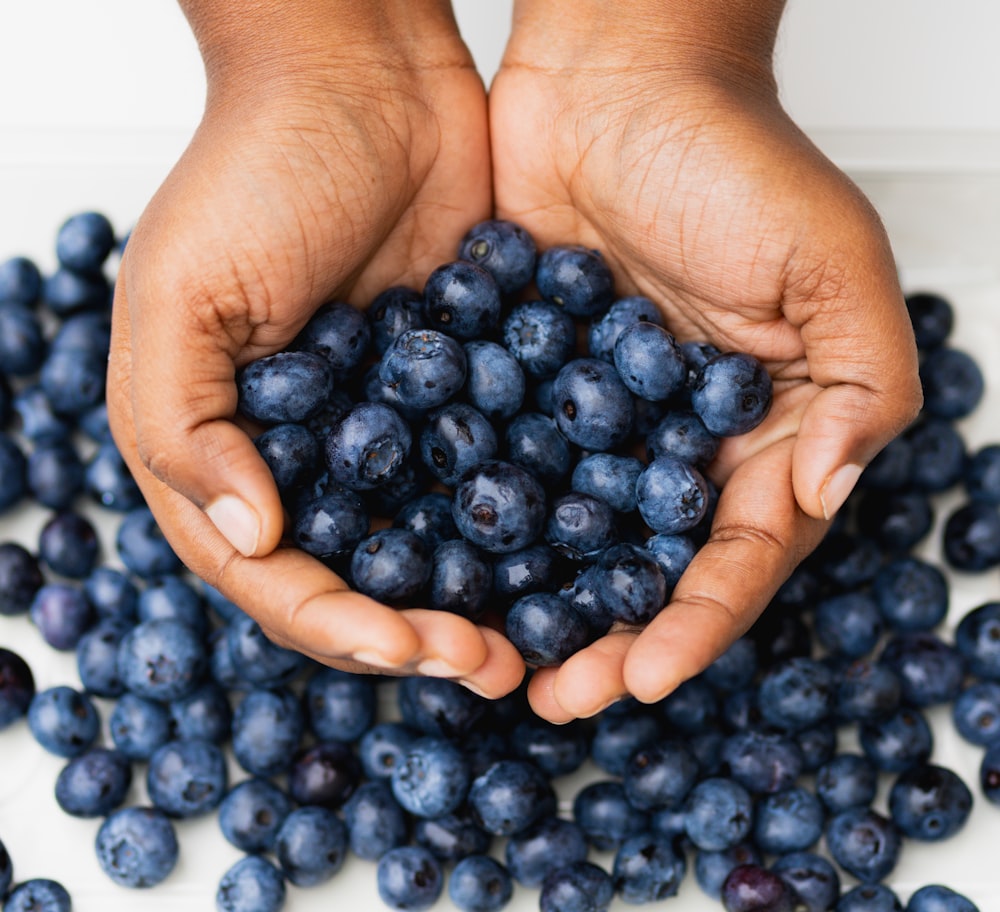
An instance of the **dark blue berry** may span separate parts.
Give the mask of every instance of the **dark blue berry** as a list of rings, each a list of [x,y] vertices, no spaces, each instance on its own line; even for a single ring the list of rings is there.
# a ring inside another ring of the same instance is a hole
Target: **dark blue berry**
[[[71,815],[81,817],[105,817],[124,801],[132,780],[131,761],[122,752],[97,747],[75,757],[60,771],[55,784],[55,798],[61,809]]]
[[[535,275],[535,284],[544,299],[562,308],[574,317],[596,317],[608,309],[613,301],[614,289],[613,276],[602,254],[598,251],[579,245],[556,245],[542,252],[538,258]]]
[[[348,843],[348,829],[344,821],[326,807],[307,807],[296,808],[286,816],[277,834],[274,851],[283,875],[289,882],[301,887],[311,887],[328,881],[341,869],[347,853]]]
[[[890,820],[870,808],[864,807],[854,807],[836,814],[828,820],[825,829],[826,845],[834,860],[846,871],[864,883],[874,883],[885,879],[894,869],[898,860],[902,842],[900,832]]]
[[[435,408],[442,405],[462,388],[466,379],[467,367],[465,353],[460,343],[450,336],[432,329],[407,330],[392,342],[379,363],[378,376],[392,390],[404,406],[424,410]]]
[[[423,311],[424,303],[423,296],[417,290],[404,286],[393,286],[376,295],[366,312],[371,326],[371,348],[378,355],[382,355],[397,337],[409,330],[425,328],[426,324]]]
[[[257,359],[241,369],[237,376],[237,385],[239,396],[238,408],[243,415],[265,424],[299,423],[319,409],[329,392],[332,382],[332,370],[328,361],[320,355],[305,351],[286,351]]]
[[[487,340],[474,340],[465,343],[464,348],[467,361],[466,395],[470,403],[490,420],[510,418],[516,414],[521,407],[525,397],[526,383],[524,372],[516,357],[499,343]]]
[[[639,476],[636,483],[637,508],[644,521],[654,532],[668,534],[679,534],[695,528],[705,516],[708,508],[708,488],[705,480],[699,471],[690,464],[669,456],[662,456],[649,463]]]
[[[277,785],[268,779],[254,777],[240,782],[231,788],[223,798],[218,809],[218,820],[220,829],[227,842],[248,854],[272,850],[280,826],[292,809],[292,804],[286,793]]]
[[[331,301],[322,305],[309,320],[290,346],[294,350],[310,352],[321,356],[329,362],[334,382],[346,381],[359,366],[367,354],[371,335],[371,329],[365,313],[342,301]]]
[[[474,262],[460,260],[442,265],[432,271],[425,284],[423,292],[425,301],[424,313],[428,326],[462,340],[477,339],[491,335],[499,323],[501,304],[501,291],[491,272]]]
[[[505,625],[506,636],[530,665],[541,667],[558,665],[589,643],[590,633],[587,624],[567,600],[554,593],[536,592],[521,596],[508,610]]]
[[[951,421],[968,416],[980,404],[985,386],[983,375],[976,361],[965,351],[944,346],[940,346],[926,353],[921,362],[919,372],[924,397],[923,410],[929,415]]]
[[[535,269],[537,252],[534,240],[524,228],[510,221],[499,219],[488,219],[472,227],[461,239],[458,256],[475,264],[490,272],[503,295],[521,290],[531,282]]]
[[[0,615],[12,616],[27,613],[36,594],[45,581],[38,559],[22,545],[13,541],[0,543]]]
[[[968,819],[973,803],[972,793],[961,778],[948,768],[932,764],[922,764],[901,772],[889,791],[888,806],[893,822],[904,836],[923,841],[939,841],[949,838],[963,828]]]
[[[926,351],[942,345],[950,336],[954,323],[954,309],[952,303],[945,297],[935,292],[919,291],[907,295],[905,300],[908,313],[913,329],[918,348]]]
[[[498,912],[506,906],[513,893],[513,884],[510,873],[506,868],[494,859],[485,855],[471,855],[459,860],[449,877],[448,886],[449,899],[463,912]]]
[[[691,393],[692,408],[712,434],[722,437],[744,434],[756,427],[769,413],[773,395],[772,382],[763,365],[750,355],[735,352],[720,354],[702,366],[694,382]]]
[[[485,463],[470,471],[456,487],[452,508],[455,524],[463,536],[477,546],[492,553],[507,553],[517,551],[533,543],[542,531],[546,510],[545,493],[540,483],[525,470],[508,462],[493,460]]]
[[[29,665],[19,654],[8,648],[0,647],[0,731],[25,716],[36,693],[36,688],[33,675]]]
[[[220,880],[215,899],[216,908],[221,912],[278,912],[284,907],[286,894],[285,882],[281,872],[270,861],[259,855],[248,855],[235,863],[225,872]]]
[[[572,316],[556,305],[545,301],[527,301],[514,306],[502,324],[501,331],[503,344],[511,353],[527,376],[537,380],[554,377],[565,364],[571,360],[575,349],[576,331]]]
[[[165,814],[156,808],[131,806],[114,810],[104,821],[97,832],[95,844],[98,861],[106,874],[118,885],[135,888],[145,888],[157,885],[169,875],[177,863],[179,848],[173,825]]]
[[[615,449],[626,440],[631,430],[634,412],[631,395],[612,365],[593,358],[577,358],[560,369],[553,382],[552,395],[555,422],[560,431],[568,440],[586,450],[603,451]]]
[[[495,430],[485,416],[472,406],[464,403],[451,403],[431,413],[421,431],[419,441],[420,454],[424,464],[433,476],[449,487],[455,486],[466,472],[482,462],[493,458],[497,455],[498,442]]]

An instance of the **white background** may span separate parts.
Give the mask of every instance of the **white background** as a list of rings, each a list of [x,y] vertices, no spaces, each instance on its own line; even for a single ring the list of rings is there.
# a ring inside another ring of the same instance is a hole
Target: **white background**
[[[932,287],[952,295],[960,313],[954,342],[979,356],[987,367],[990,398],[963,428],[971,447],[1000,439],[995,417],[1000,406],[1000,210],[1000,55],[994,50],[1000,31],[1000,5],[993,0],[970,0],[946,5],[930,0],[791,0],[779,42],[779,77],[788,109],[824,149],[859,179],[883,214],[897,252],[905,288]],[[86,208],[104,209],[124,231],[183,147],[199,116],[204,82],[195,46],[174,0],[0,0],[0,257],[27,252],[49,268],[55,228],[68,213]],[[163,887],[140,896],[112,887],[97,868],[91,846],[96,823],[65,818],[56,808],[50,788],[62,761],[46,755],[19,726],[0,734],[0,833],[14,857],[18,877],[55,876],[71,887],[77,911],[210,909],[218,876],[239,854],[221,839],[213,817],[181,825],[182,863]],[[945,845],[907,845],[894,881],[902,896],[931,879],[966,890],[985,912],[1000,909],[1000,877],[994,858],[1000,811],[980,799],[967,830]],[[291,891],[288,908],[294,912],[333,907],[352,910],[378,909],[373,866],[354,860],[332,884],[314,891]],[[487,82],[499,61],[511,3],[457,0],[460,23]],[[40,687],[75,681],[72,659],[49,651],[24,619],[0,619],[0,643],[18,648],[34,665]],[[979,753],[958,742],[944,713],[934,714],[939,743],[934,756],[974,783]],[[982,578],[953,577],[951,624],[975,603],[1000,597],[996,572]],[[42,511],[24,510],[0,519],[0,541],[16,537],[31,545],[44,518]],[[690,876],[680,899],[668,906],[682,912],[719,908],[702,897]],[[537,907],[534,891],[521,890],[511,910],[523,912]],[[932,540],[925,556],[939,556]]]

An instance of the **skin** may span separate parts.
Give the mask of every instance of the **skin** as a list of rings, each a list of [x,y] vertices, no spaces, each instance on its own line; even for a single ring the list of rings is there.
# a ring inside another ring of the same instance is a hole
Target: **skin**
[[[336,297],[364,307],[379,290],[399,282],[419,288],[432,268],[453,258],[461,235],[492,212],[522,223],[541,245],[581,242],[604,251],[622,294],[640,292],[659,302],[675,335],[751,352],[766,364],[775,382],[776,399],[769,418],[751,434],[724,442],[712,478],[725,486],[710,539],[681,581],[669,606],[643,631],[617,629],[560,666],[534,673],[528,694],[537,713],[555,723],[593,714],[627,693],[654,702],[706,666],[751,625],[795,565],[815,546],[865,463],[915,416],[920,404],[915,349],[887,240],[876,216],[859,191],[804,138],[779,106],[770,59],[783,4],[770,0],[695,0],[617,5],[553,0],[517,0],[510,42],[488,102],[446,2],[249,2],[231,10],[225,0],[183,0],[205,62],[209,88],[203,124],[133,231],[117,285],[109,379],[109,412],[113,433],[165,534],[187,566],[253,615],[272,639],[340,669],[449,676],[492,698],[513,690],[525,672],[519,654],[498,632],[443,613],[390,609],[348,589],[330,570],[304,553],[280,546],[284,520],[276,488],[236,414],[235,370],[251,360],[282,349],[323,301]]]

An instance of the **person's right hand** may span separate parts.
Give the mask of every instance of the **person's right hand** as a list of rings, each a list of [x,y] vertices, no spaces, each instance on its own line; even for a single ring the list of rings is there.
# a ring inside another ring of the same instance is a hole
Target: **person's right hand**
[[[284,519],[278,492],[250,437],[235,423],[238,368],[287,346],[318,306],[333,296],[364,307],[378,291],[396,283],[420,287],[432,268],[455,257],[461,234],[491,212],[490,170],[484,90],[446,4],[434,0],[366,5],[302,2],[250,4],[234,18],[223,3],[190,1],[184,4],[206,62],[209,91],[204,119],[186,152],[145,210],[129,238],[116,289],[108,395],[112,433],[166,537],[186,566],[252,615],[272,640],[333,666],[350,670],[448,676],[494,698],[514,689],[525,671],[521,658],[506,638],[452,614],[422,610],[395,611],[351,590],[321,562],[296,549],[279,547]]]

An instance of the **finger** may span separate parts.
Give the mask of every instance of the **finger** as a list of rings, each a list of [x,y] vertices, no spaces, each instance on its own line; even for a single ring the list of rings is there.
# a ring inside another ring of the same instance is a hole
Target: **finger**
[[[733,473],[721,494],[711,535],[690,564],[675,589],[671,602],[638,636],[624,661],[623,678],[628,691],[643,702],[657,702],[686,680],[701,672],[752,625],[795,566],[817,545],[829,524],[809,517],[797,506],[791,484],[792,440],[788,438],[755,455]]]
[[[793,458],[792,480],[799,505],[812,517],[829,519],[841,507],[867,463],[915,418],[922,402],[912,330],[889,247],[874,216],[866,214],[851,223],[859,228],[851,234],[851,245],[840,254],[841,264],[833,257],[801,280],[791,273],[791,296],[801,296],[783,306],[787,318],[801,329],[810,379],[822,388],[803,415]]]
[[[266,554],[277,545],[283,530],[283,515],[279,495],[268,467],[245,432],[232,423],[238,409],[234,359],[247,340],[249,330],[244,317],[233,316],[229,323],[211,298],[178,300],[167,285],[146,280],[151,268],[161,272],[148,252],[137,251],[145,259],[141,273],[129,270],[127,255],[114,308],[137,318],[129,319],[131,359],[131,406],[137,450],[144,466],[158,479],[203,510],[234,548],[246,556]]]
[[[523,660],[516,648],[500,633],[492,628],[480,627],[480,632],[486,646],[486,658],[476,669],[460,678],[459,682],[481,696],[491,699],[497,699],[512,692],[522,683],[526,670]]]
[[[607,634],[569,658],[558,668],[538,669],[528,686],[529,701],[537,714],[553,722],[565,722],[575,718],[586,718],[594,715],[625,695],[627,690],[623,676],[624,661],[637,635],[632,631],[621,630]]]

